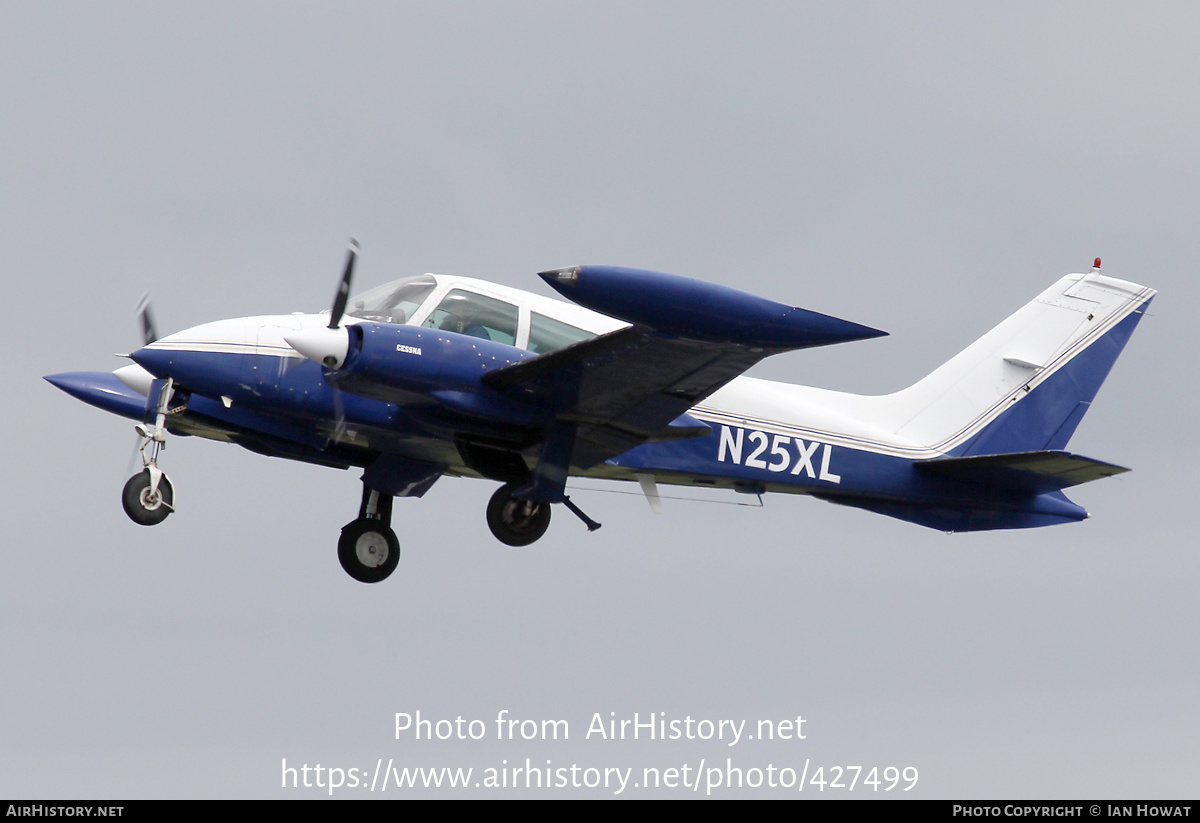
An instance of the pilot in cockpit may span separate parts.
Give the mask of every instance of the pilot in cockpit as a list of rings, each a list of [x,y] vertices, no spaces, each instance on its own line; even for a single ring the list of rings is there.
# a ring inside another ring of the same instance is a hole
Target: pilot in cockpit
[[[517,334],[518,310],[515,304],[462,289],[454,289],[446,296],[426,322],[426,326],[491,341],[513,345]]]
[[[490,334],[482,322],[481,313],[470,298],[460,293],[452,293],[439,307],[439,311],[446,312],[440,321],[438,328],[442,330],[488,340],[492,339]]]

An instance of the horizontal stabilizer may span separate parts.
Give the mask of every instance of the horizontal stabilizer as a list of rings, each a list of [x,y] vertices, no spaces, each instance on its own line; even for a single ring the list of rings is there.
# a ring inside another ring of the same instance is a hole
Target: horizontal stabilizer
[[[914,463],[920,470],[949,479],[976,483],[1005,490],[1038,494],[1054,491],[1126,472],[1127,468],[1062,451],[1034,451],[1030,452],[940,458],[918,461]]]

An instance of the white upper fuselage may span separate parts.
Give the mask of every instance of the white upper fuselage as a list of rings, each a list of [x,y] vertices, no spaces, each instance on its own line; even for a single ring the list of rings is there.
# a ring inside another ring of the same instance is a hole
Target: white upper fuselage
[[[152,344],[153,348],[272,355],[298,358],[303,357],[284,341],[284,335],[292,331],[325,327],[329,322],[329,311],[314,314],[295,313],[284,315],[251,316],[205,323],[164,337]],[[564,301],[473,278],[432,274],[427,274],[437,285],[406,321],[406,325],[424,326],[437,307],[451,291],[458,289],[512,303],[520,314],[515,346],[524,349],[528,347],[532,312],[536,312],[597,335],[625,327],[625,323]],[[354,315],[355,302],[352,298],[343,321],[346,325],[363,321]]]

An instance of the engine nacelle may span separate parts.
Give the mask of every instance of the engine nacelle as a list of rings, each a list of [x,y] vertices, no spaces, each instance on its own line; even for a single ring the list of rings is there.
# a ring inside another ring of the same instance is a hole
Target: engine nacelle
[[[313,351],[322,359],[333,356],[338,365],[327,373],[328,379],[342,389],[360,395],[409,407],[434,402],[454,413],[509,424],[536,425],[544,413],[535,407],[506,398],[483,384],[481,378],[488,371],[534,356],[520,349],[471,336],[412,326],[363,322],[328,331],[342,333],[345,349]],[[311,359],[318,359],[302,349],[289,337],[287,341]]]

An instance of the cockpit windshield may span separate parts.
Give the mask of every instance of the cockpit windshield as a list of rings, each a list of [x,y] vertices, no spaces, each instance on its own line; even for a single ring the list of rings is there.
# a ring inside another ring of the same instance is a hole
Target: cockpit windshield
[[[393,281],[351,297],[346,310],[347,315],[364,320],[392,324],[409,324],[419,319],[424,327],[522,347],[536,354],[544,354],[596,336],[599,332],[589,330],[550,316],[556,303],[543,298],[465,278],[451,278],[426,274]]]
[[[386,284],[352,297],[346,310],[346,314],[366,320],[403,325],[413,313],[437,286],[434,278],[427,276],[417,276]]]

